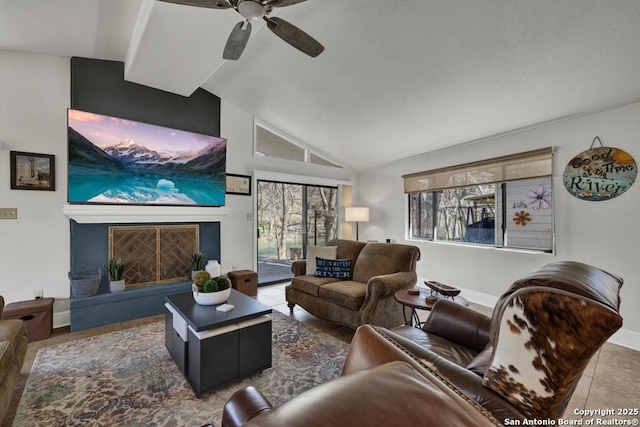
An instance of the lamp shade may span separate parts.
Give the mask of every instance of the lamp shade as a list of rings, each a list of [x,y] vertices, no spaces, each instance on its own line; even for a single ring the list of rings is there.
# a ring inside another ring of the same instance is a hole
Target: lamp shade
[[[367,222],[370,220],[369,215],[369,207],[345,207],[345,221],[350,222]]]

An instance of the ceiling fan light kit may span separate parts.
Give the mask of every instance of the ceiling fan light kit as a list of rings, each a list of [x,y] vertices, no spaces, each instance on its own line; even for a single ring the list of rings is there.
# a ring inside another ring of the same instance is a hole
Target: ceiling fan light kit
[[[254,1],[250,0],[241,0],[238,2],[237,9],[238,13],[248,20],[256,20],[261,19],[265,15],[265,11],[264,7],[260,4]]]
[[[229,60],[237,60],[241,55],[247,43],[251,33],[251,25],[249,21],[263,18],[267,23],[267,28],[287,43],[304,53],[312,57],[316,57],[324,51],[324,46],[308,34],[281,18],[268,18],[274,7],[285,7],[300,3],[306,0],[183,0],[161,0],[161,1],[183,5],[216,9],[223,9],[234,8],[245,20],[235,25],[224,47],[223,58]]]

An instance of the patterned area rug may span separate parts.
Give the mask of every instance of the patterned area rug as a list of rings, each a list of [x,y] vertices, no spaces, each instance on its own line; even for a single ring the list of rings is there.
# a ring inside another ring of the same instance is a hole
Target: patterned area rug
[[[348,347],[346,343],[275,311],[273,315],[273,367],[220,389],[208,393],[198,399],[178,369],[164,345],[164,325],[162,321],[41,349],[37,354],[14,419],[14,426],[197,426],[210,422],[220,427],[223,405],[233,392],[248,385],[254,385],[265,394],[272,404],[277,405],[306,390],[339,376]]]

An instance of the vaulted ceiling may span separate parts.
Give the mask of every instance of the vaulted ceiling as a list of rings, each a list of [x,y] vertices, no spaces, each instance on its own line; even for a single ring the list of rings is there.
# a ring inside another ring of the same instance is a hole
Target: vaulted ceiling
[[[222,51],[231,28],[242,19],[233,9],[213,10],[147,0],[0,0],[0,49],[69,57],[73,56],[125,61],[125,79],[186,96],[200,87],[355,170],[363,170],[398,159],[445,148],[516,129],[640,100],[640,0],[311,0],[274,10],[271,16],[282,17],[313,36],[326,47],[318,58],[310,58],[279,39],[261,22],[255,23],[249,43],[239,61],[223,61]]]

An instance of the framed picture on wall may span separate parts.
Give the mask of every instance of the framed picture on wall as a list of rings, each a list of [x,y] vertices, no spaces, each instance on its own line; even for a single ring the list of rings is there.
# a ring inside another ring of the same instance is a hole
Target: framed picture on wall
[[[231,174],[226,174],[226,194],[246,195],[249,196],[251,195],[251,176]]]
[[[55,191],[55,155],[33,153],[10,151],[10,188],[20,190],[36,190]]]

